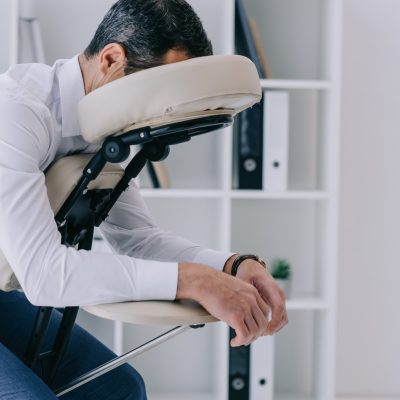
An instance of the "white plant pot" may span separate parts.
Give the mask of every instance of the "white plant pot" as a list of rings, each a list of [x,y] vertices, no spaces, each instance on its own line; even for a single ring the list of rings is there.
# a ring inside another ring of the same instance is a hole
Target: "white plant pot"
[[[276,283],[284,290],[286,297],[286,298],[290,298],[291,292],[291,283],[290,279],[275,279]]]

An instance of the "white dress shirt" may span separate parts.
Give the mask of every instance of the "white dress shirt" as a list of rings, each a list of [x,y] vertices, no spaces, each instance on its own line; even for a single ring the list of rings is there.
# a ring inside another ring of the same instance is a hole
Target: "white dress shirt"
[[[77,118],[77,106],[84,93],[83,81],[77,55],[74,59],[57,61],[53,67],[37,64],[25,64],[13,66],[4,74],[0,76],[0,247],[28,298],[33,304],[57,306],[87,305],[122,301],[156,299],[173,300],[176,295],[178,272],[178,262],[194,262],[208,265],[220,270],[232,253],[225,253],[203,248],[157,227],[143,201],[136,185],[132,182],[128,191],[124,192],[101,227],[104,236],[118,254],[79,250],[61,245],[60,238],[48,200],[44,180],[44,172],[53,161],[68,154],[80,152],[91,153],[96,151],[96,147],[85,142],[81,135]]]

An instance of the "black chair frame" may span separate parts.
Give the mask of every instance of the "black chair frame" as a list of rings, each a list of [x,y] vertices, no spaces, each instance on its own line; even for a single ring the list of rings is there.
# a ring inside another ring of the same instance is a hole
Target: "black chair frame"
[[[107,138],[103,143],[100,150],[94,155],[84,169],[82,175],[77,184],[54,218],[62,237],[62,244],[88,250],[92,247],[94,228],[99,226],[107,217],[109,212],[122,193],[128,188],[130,180],[137,177],[148,161],[159,161],[165,159],[169,154],[169,146],[189,141],[194,136],[225,128],[233,123],[233,115],[214,115],[158,127],[148,127],[132,130],[120,135]],[[40,362],[42,367],[42,378],[52,389],[58,367],[66,350],[79,309],[79,307],[65,307],[62,318],[52,349],[41,353],[43,342],[47,332],[54,307],[39,307],[34,325],[24,358],[25,363],[32,369]],[[107,163],[121,163],[130,156],[130,145],[140,145],[141,148],[128,164],[121,179],[114,189],[106,189],[88,190],[88,184],[96,178]],[[105,369],[101,367],[95,369],[99,372],[85,374],[84,378],[80,377],[65,387],[55,390],[56,395],[60,396],[114,368],[124,362],[126,358],[121,356],[114,360],[114,366]],[[163,335],[174,335],[181,326]],[[166,341],[159,336],[158,342]],[[196,325],[190,327],[195,328],[201,327]]]

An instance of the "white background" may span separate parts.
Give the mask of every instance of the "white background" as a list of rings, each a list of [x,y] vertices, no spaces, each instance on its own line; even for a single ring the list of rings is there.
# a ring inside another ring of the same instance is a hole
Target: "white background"
[[[344,62],[343,67],[341,193],[339,280],[337,387],[340,393],[355,394],[400,395],[400,292],[399,288],[400,280],[400,132],[400,2],[396,0],[344,0]]]

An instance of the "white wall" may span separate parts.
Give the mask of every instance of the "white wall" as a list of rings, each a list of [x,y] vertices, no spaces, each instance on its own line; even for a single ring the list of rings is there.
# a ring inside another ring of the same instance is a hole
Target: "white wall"
[[[69,58],[83,51],[93,36],[98,25],[106,12],[114,2],[113,0],[86,0],[82,1],[78,0],[35,0],[33,9],[40,21],[41,25],[46,61],[47,63],[52,64],[56,59],[63,58]]]
[[[40,21],[43,37],[46,60],[50,64],[59,58],[68,58],[78,53],[83,51],[88,44],[101,20],[106,12],[116,0],[86,0],[83,2],[80,0],[34,0],[31,8]],[[216,11],[212,16],[208,11],[213,0],[189,0],[201,17],[209,34],[213,39],[214,48],[217,53],[229,53],[231,49],[227,49],[225,43],[230,39],[225,37],[219,32],[226,32],[225,25],[230,21],[225,21],[221,17],[229,2],[225,0],[219,0],[219,5]]]
[[[12,18],[15,7],[15,1],[11,0],[1,0],[0,13],[0,73],[3,73],[8,67],[11,61],[11,57],[13,56],[11,46],[14,44],[12,38],[13,28],[14,24]]]
[[[337,385],[339,394],[382,395],[400,395],[400,320],[399,316],[400,296],[400,92],[400,2],[396,0],[344,0],[344,48],[343,115],[340,241],[340,254]]]

